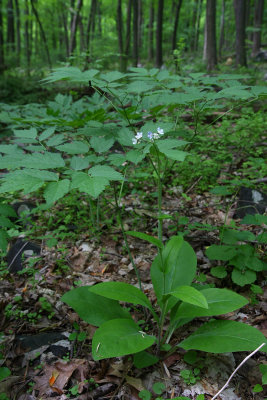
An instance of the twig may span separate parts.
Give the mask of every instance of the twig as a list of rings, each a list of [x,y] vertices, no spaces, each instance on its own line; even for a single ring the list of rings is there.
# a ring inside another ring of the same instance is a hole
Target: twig
[[[211,400],[215,400],[220,393],[228,386],[231,380],[235,374],[246,361],[250,358],[258,351],[264,346],[266,345],[266,343],[262,343],[259,347],[246,357],[238,366],[231,375],[230,377],[225,384],[220,390]]]

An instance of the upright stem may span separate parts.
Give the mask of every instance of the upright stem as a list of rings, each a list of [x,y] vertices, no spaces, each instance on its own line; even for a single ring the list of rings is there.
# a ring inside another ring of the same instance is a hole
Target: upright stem
[[[138,284],[141,291],[142,289],[142,288],[140,276],[139,272],[135,264],[130,250],[128,241],[127,236],[124,229],[123,222],[121,214],[120,206],[119,205],[116,190],[115,184],[113,187],[114,191],[114,197],[116,206],[116,210],[122,233],[125,244],[130,260],[135,271],[136,276],[138,281]]]

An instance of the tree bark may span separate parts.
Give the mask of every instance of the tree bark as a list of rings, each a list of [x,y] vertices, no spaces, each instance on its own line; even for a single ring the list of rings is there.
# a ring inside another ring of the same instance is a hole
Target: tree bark
[[[88,53],[90,50],[90,45],[92,37],[93,26],[93,22],[95,18],[96,12],[96,1],[98,0],[91,0],[91,5],[90,12],[87,25],[86,34],[86,46]]]
[[[206,38],[207,70],[209,71],[213,70],[216,66],[217,64],[217,60],[216,37],[216,0],[207,0],[206,7]]]
[[[28,0],[25,0],[25,41],[25,48],[27,68],[27,74],[30,75],[30,71],[31,53],[30,43],[29,26],[29,9]]]
[[[245,41],[246,35],[245,31],[246,27],[246,2],[243,0],[234,0],[235,22],[236,20],[236,64],[242,66],[247,66],[246,57],[246,52]]]
[[[261,44],[261,33],[262,25],[264,10],[264,0],[255,0],[254,19],[254,29],[256,29],[253,33],[253,39],[252,56],[255,57],[260,50]]]
[[[63,27],[64,33],[64,39],[66,52],[66,56],[68,57],[69,43],[68,28],[67,19],[66,10],[63,2],[61,2],[60,7],[60,13]]]
[[[198,0],[194,0],[193,6],[192,19],[191,35],[190,40],[190,46],[191,52],[193,52],[195,47],[194,44],[195,44],[196,32],[196,26],[198,10]]]
[[[5,67],[4,62],[5,64],[4,57],[4,44],[3,29],[3,25],[2,8],[2,0],[0,0],[0,76],[4,71]]]
[[[77,28],[79,19],[79,15],[83,4],[83,0],[78,0],[77,9],[74,14],[72,20],[71,31],[70,35],[69,48],[69,56],[72,54],[75,48],[76,36]]]
[[[225,0],[222,0],[222,7],[220,23],[220,32],[219,43],[219,47],[218,51],[219,57],[221,60],[222,54],[222,49],[224,44],[224,40],[225,22]]]
[[[13,53],[15,50],[15,36],[14,17],[14,13],[13,2],[12,0],[8,0],[7,7],[7,48],[8,52],[10,49]]]
[[[45,33],[38,13],[36,7],[35,9],[34,0],[31,0],[31,4],[33,13],[34,14],[39,27],[41,36],[44,46],[47,58],[48,64],[51,71],[52,69],[52,65],[49,50],[47,42]]]
[[[194,46],[194,51],[197,52],[198,50],[199,37],[200,27],[200,23],[202,11],[203,0],[199,0],[198,8],[197,21],[196,26],[196,30]]]
[[[16,44],[17,60],[17,64],[19,67],[20,63],[21,47],[21,38],[20,33],[21,29],[20,14],[20,9],[18,0],[15,0],[15,4],[16,20]]]
[[[172,38],[172,50],[175,50],[177,45],[176,40],[177,42],[177,34],[179,19],[180,11],[182,3],[182,0],[179,0],[176,6],[175,15],[174,26]]]
[[[154,56],[154,10],[154,4],[153,0],[150,1],[149,16],[148,37],[148,61],[150,62],[153,60]]]
[[[134,0],[133,3],[133,63],[135,67],[137,67],[139,59],[138,42],[138,4],[139,4],[137,0]]]
[[[123,28],[122,15],[121,0],[118,0],[117,5],[117,26],[118,42],[120,58],[120,69],[122,72],[123,68],[123,60],[124,56],[123,51],[124,47],[123,46]]]
[[[163,16],[164,0],[158,0],[158,5],[157,22],[156,41],[156,65],[159,69],[161,67],[163,62],[162,49],[162,34]]]

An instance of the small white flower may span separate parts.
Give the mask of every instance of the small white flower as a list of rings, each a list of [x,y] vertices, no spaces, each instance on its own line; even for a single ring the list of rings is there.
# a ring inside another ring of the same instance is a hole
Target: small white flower
[[[137,143],[137,139],[136,138],[132,138],[132,142],[135,146]]]
[[[134,137],[138,140],[141,139],[143,135],[143,133],[141,132],[137,132],[136,136]]]
[[[158,127],[157,129],[157,133],[160,135],[164,135],[164,130],[162,128]]]
[[[153,138],[153,134],[150,130],[147,134],[147,136],[151,141]]]
[[[159,139],[160,135],[158,133],[154,133],[153,136],[154,139]]]

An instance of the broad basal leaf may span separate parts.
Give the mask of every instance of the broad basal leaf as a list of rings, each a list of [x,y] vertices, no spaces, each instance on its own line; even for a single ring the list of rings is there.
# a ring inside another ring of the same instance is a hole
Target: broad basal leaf
[[[83,286],[71,290],[63,295],[61,299],[64,302],[74,309],[83,320],[95,326],[99,326],[105,322],[112,319],[121,318],[129,318],[131,321],[131,316],[126,309],[122,308],[117,301],[105,298],[106,297],[99,296],[89,290],[91,288],[88,286]]]
[[[114,319],[102,324],[96,331],[93,337],[92,344],[92,353],[94,360],[98,360],[106,358],[119,357],[131,354],[137,353],[153,345],[156,340],[156,338],[141,331],[139,326],[131,319]]]
[[[208,305],[207,309],[186,303],[182,303],[179,307],[174,318],[174,320],[181,318],[190,318],[208,316],[212,316],[224,314],[231,312],[242,307],[248,303],[247,299],[234,292],[227,289],[208,288],[201,291],[201,292],[205,297],[207,301]]]
[[[129,284],[121,282],[104,282],[93,286],[90,289],[91,292],[111,299],[127,302],[135,304],[139,304],[153,310],[152,306],[146,295],[139,289]]]
[[[162,253],[162,260],[159,254],[154,260],[151,267],[151,277],[155,292],[158,299],[160,301],[163,295],[170,292],[183,285],[190,285],[195,277],[197,260],[194,250],[192,248],[182,237],[174,236],[168,242],[165,246]],[[175,304],[178,300],[171,298],[168,305]]]
[[[234,321],[210,321],[202,326],[189,337],[180,343],[179,346],[187,350],[193,349],[203,351],[215,353],[222,353],[244,351],[253,351],[262,344],[266,342],[266,338],[260,331],[253,327],[246,324]],[[266,352],[267,352],[267,344],[260,350]]]
[[[199,291],[194,288],[190,286],[179,286],[179,287],[175,289],[175,290],[168,293],[167,294],[171,295],[186,303],[187,303],[198,306],[199,307],[207,309],[208,308],[208,304],[206,299],[202,292],[204,291]]]

